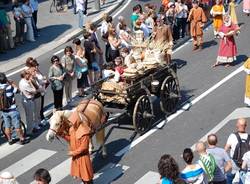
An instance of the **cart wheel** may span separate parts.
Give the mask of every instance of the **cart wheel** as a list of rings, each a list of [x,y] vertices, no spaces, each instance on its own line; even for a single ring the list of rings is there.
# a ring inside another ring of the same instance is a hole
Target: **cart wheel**
[[[177,78],[174,78],[171,74],[170,76],[166,77],[161,86],[160,95],[160,106],[162,111],[168,115],[176,111],[177,106],[179,99],[180,93],[179,84]]]
[[[153,116],[153,108],[152,103],[149,98],[148,96],[144,95],[142,96],[140,96],[135,105],[133,113],[133,124],[136,132],[140,134],[142,134],[144,133],[151,128],[151,123]]]

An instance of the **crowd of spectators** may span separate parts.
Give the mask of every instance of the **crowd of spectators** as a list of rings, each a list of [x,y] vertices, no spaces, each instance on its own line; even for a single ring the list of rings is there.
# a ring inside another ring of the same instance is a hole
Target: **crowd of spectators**
[[[22,0],[21,2],[18,0],[13,0],[12,3],[12,11],[11,11],[13,16],[9,16],[5,8],[0,6],[0,54],[5,52],[9,49],[13,49],[20,44],[24,44],[25,40],[29,41],[30,42],[36,42],[35,38],[40,36],[37,27],[37,20],[38,4],[38,0]],[[11,17],[13,17],[15,24],[15,35],[13,35],[11,27]]]

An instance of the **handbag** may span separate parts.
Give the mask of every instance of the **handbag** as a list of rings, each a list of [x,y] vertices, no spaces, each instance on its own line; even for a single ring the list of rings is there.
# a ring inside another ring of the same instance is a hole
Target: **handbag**
[[[76,75],[77,79],[81,79],[82,75],[82,73],[80,72],[76,72]]]

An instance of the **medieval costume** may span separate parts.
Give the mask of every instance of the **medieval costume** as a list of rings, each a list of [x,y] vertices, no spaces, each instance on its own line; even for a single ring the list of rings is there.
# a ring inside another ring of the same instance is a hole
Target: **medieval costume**
[[[250,106],[250,57],[244,64],[244,71],[245,71],[247,75],[246,77],[245,92],[245,96],[244,103],[248,105],[246,106]]]
[[[243,12],[247,14],[249,17],[250,13],[250,0],[243,0]]]
[[[216,3],[217,4],[213,6],[210,12],[210,13],[213,17],[214,34],[216,37],[218,33],[218,31],[223,24],[223,15],[225,14],[225,10],[223,5],[221,4],[219,0],[217,0]]]
[[[238,22],[236,13],[235,8],[236,6],[234,0],[230,0],[232,1],[229,3],[229,8],[228,12],[231,17],[232,21],[233,24],[238,25]]]
[[[227,66],[235,60],[236,60],[237,50],[234,38],[234,35],[239,31],[239,27],[237,25],[233,24],[232,23],[231,18],[229,15],[225,15],[227,16],[224,16],[224,23],[220,29],[218,34],[219,34],[221,40],[220,41],[219,49],[218,54],[217,60],[215,64],[212,66],[214,67],[220,64],[228,64],[225,66]]]
[[[193,50],[195,50],[199,48],[201,49],[202,48],[203,40],[203,31],[204,23],[208,22],[204,12],[202,8],[198,6],[198,2],[194,1],[193,3],[193,7],[190,11],[189,17],[188,18],[188,22],[189,20],[191,24],[190,28],[190,32],[193,39],[193,43],[194,47]]]
[[[69,155],[72,156],[71,171],[71,176],[81,179],[84,183],[92,183],[93,177],[93,171],[92,164],[90,159],[89,148],[90,137],[91,131],[90,127],[83,123],[81,123],[81,119],[77,111],[74,111],[71,115],[68,120],[72,123],[73,126],[69,128],[69,135],[65,135],[63,136],[69,143]]]
[[[164,43],[169,44],[170,47],[169,48],[166,52],[165,57],[165,59],[168,65],[171,61],[171,58],[173,42],[172,32],[170,26],[166,25],[163,23],[163,19],[160,17],[158,17],[156,21],[156,25],[153,30],[153,34],[152,37],[153,37],[155,42]]]

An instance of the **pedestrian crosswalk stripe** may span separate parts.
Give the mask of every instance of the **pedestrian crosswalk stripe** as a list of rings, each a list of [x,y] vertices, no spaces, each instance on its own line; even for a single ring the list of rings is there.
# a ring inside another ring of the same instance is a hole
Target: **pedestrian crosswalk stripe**
[[[116,179],[122,175],[130,167],[123,165],[119,164],[109,163],[108,165],[103,168],[97,173],[94,176],[94,183],[97,184],[109,184]]]
[[[52,182],[50,182],[54,184],[57,183],[69,175],[70,171],[70,168],[71,158],[68,159],[64,161],[60,164],[55,167],[48,172],[51,174]]]
[[[22,147],[24,146],[22,145],[17,144],[11,145],[10,145],[6,143],[7,144],[5,144],[1,146],[0,147],[0,154],[1,152],[0,156],[0,160],[1,159],[7,156],[16,151]]]
[[[10,166],[2,171],[0,173],[4,171],[8,171],[12,173],[14,173],[15,177],[17,177],[21,175],[29,170],[33,167],[37,165],[50,157],[56,153],[55,151],[47,150],[43,149],[39,149],[34,152],[30,154],[22,159],[18,161],[14,164]]]
[[[135,183],[136,184],[145,184],[147,183],[152,184],[156,184],[160,183],[160,175],[156,172],[150,171],[148,172]]]

